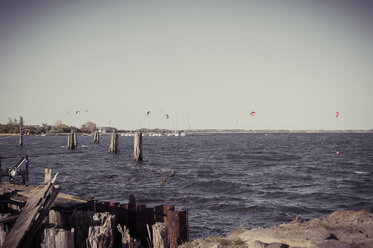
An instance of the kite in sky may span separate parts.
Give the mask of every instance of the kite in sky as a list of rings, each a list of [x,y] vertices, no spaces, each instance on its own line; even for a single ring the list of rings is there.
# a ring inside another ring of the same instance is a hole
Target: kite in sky
[[[336,112],[336,118],[340,117],[339,116],[339,112]]]
[[[76,114],[77,114],[81,112],[80,110],[76,110],[75,113]],[[83,112],[88,112],[88,110],[83,110]]]
[[[169,115],[167,114],[165,114],[166,119],[169,119]]]
[[[147,115],[150,115],[151,111],[147,111]]]
[[[254,117],[256,113],[257,112],[253,111],[249,114],[253,117]]]

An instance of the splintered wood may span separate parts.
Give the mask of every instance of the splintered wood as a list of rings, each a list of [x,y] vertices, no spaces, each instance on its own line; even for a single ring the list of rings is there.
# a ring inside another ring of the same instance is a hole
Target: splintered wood
[[[115,216],[108,214],[110,213],[104,212],[106,213],[97,213],[93,215],[93,226],[89,227],[88,237],[86,242],[87,248],[109,248],[114,247],[114,234],[115,220]]]
[[[165,224],[163,223],[157,222],[152,226],[153,236],[153,248],[167,248],[167,228]]]
[[[74,247],[74,230],[72,227],[71,231],[64,230],[63,228],[58,228],[52,227],[54,228],[45,228],[43,232],[44,241],[40,244],[42,248],[69,248]]]
[[[121,235],[121,238],[122,248],[137,248],[141,247],[141,242],[138,240],[130,237],[129,230],[125,227],[127,226],[123,226],[123,229],[119,223],[117,227]]]
[[[31,192],[26,205],[21,212],[14,225],[8,234],[4,244],[3,244],[2,248],[7,248],[22,247],[26,248],[31,246],[32,239],[35,237],[36,233],[41,226],[44,219],[48,213],[53,202],[56,198],[60,190],[60,186],[54,184],[56,176],[52,182],[42,188],[38,188]]]

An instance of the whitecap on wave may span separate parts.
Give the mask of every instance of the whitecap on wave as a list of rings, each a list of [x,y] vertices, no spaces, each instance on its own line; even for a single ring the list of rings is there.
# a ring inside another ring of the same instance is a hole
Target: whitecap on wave
[[[369,172],[358,171],[354,171],[355,174],[367,174]]]

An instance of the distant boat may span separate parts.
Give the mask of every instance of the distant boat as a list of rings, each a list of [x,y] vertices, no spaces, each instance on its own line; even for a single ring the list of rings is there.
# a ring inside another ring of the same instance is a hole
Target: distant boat
[[[121,136],[134,136],[134,134],[132,133],[121,133]]]

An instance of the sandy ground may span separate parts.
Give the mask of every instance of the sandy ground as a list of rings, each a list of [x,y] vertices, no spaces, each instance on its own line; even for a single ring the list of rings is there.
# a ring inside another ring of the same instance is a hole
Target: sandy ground
[[[366,210],[354,211],[341,210],[335,212],[324,218],[318,218],[307,221],[298,216],[292,221],[281,225],[268,228],[258,228],[249,230],[243,229],[237,229],[229,235],[225,237],[216,236],[203,239],[198,239],[190,243],[186,243],[181,246],[184,248],[194,247],[205,248],[213,248],[234,247],[239,248],[243,247],[250,248],[346,248],[373,248],[373,214]]]

